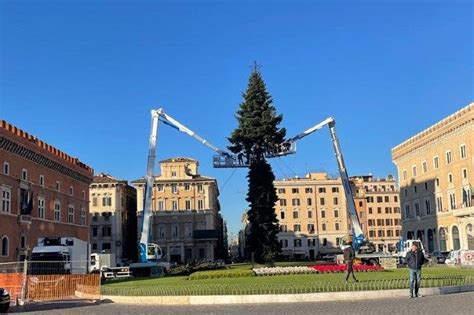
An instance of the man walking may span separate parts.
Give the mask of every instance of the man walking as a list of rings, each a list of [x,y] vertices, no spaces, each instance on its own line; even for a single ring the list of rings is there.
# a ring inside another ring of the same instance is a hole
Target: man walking
[[[421,269],[426,260],[422,251],[418,249],[418,244],[414,242],[411,247],[411,250],[407,253],[406,258],[407,265],[409,269],[409,280],[410,294],[410,298],[419,297],[419,289],[421,281]]]
[[[353,268],[353,260],[355,257],[355,252],[353,248],[352,247],[352,242],[353,241],[349,240],[345,243],[348,245],[343,251],[344,255],[344,259],[346,266],[346,274],[345,281],[347,284],[350,274],[351,274],[354,281],[354,282],[358,282],[358,281],[355,277],[354,271]]]

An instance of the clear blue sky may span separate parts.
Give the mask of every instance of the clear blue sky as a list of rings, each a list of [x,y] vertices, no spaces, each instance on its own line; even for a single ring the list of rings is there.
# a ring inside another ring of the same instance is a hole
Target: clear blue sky
[[[246,86],[251,64],[255,60],[262,65],[263,75],[278,111],[284,115],[283,126],[293,135],[330,115],[335,117],[350,174],[374,173],[379,176],[396,173],[390,151],[392,147],[473,100],[473,5],[468,1],[261,1],[257,4],[245,0],[237,4],[225,1],[8,1],[1,2],[1,55],[0,116],[89,164],[98,172],[105,171],[117,177],[132,180],[145,174],[150,109],[161,107],[218,146],[227,146],[226,137],[236,125],[235,114]],[[202,174],[217,178],[221,187],[222,212],[232,232],[239,230],[241,213],[245,210],[246,170],[237,170],[231,178],[232,170],[214,170],[211,165],[212,151],[164,125],[159,131],[158,160],[173,156],[188,156],[200,160]],[[316,170],[337,171],[327,130],[299,142],[299,154],[272,163],[277,177],[290,176]]]

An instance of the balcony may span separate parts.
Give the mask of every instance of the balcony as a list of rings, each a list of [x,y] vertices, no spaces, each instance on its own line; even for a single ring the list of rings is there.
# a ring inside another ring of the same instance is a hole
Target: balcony
[[[474,216],[474,205],[466,206],[468,205],[463,204],[461,205],[456,205],[459,206],[451,211],[453,211],[453,215],[457,217],[465,217]]]
[[[21,225],[25,224],[26,225],[30,225],[32,222],[32,216],[30,215],[19,215],[18,218],[18,223]]]
[[[217,240],[218,238],[218,231],[216,230],[195,230],[194,233],[194,239],[197,240]]]

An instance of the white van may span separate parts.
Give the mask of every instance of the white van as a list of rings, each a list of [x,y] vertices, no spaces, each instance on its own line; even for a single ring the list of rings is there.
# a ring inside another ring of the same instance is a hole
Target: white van
[[[445,264],[449,266],[457,266],[470,267],[474,267],[474,250],[454,250],[456,251],[451,251],[445,261]]]

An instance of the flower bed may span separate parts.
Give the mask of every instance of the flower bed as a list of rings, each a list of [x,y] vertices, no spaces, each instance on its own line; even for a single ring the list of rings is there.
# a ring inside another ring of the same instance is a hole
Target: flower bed
[[[266,276],[279,275],[302,274],[317,273],[318,271],[311,267],[305,266],[291,266],[287,267],[268,267],[254,268],[253,270],[257,276]]]
[[[315,270],[319,273],[343,272],[347,269],[345,265],[315,265],[310,267],[311,268]],[[356,271],[360,272],[375,271],[379,271],[384,270],[384,268],[380,266],[366,265],[353,265],[353,269]]]

